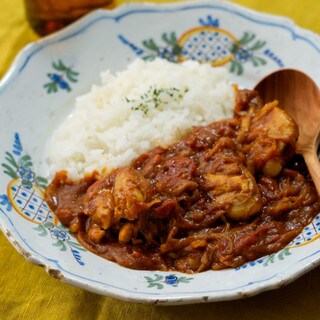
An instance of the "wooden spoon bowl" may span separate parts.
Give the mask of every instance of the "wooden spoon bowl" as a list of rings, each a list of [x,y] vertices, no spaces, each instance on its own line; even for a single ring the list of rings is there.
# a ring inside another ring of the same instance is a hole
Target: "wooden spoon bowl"
[[[261,80],[255,87],[264,102],[269,102],[275,100],[279,100],[279,106],[285,110],[296,122],[299,128],[299,137],[297,142],[296,151],[303,156],[311,176],[320,196],[320,164],[317,154],[317,150],[319,143],[320,121],[320,92],[318,87],[312,79],[301,71],[290,69],[281,69],[270,74]]]

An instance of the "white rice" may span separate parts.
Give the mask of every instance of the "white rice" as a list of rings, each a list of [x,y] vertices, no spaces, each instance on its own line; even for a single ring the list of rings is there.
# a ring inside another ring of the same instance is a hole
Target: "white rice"
[[[77,178],[96,169],[101,170],[105,167],[108,171],[116,167],[127,165],[140,154],[158,145],[167,145],[173,142],[194,125],[204,125],[216,120],[231,116],[234,103],[234,90],[229,81],[227,71],[223,68],[214,68],[207,64],[203,64],[193,61],[187,61],[181,64],[174,64],[158,58],[150,63],[138,59],[129,65],[127,69],[114,75],[107,71],[102,73],[102,86],[93,86],[90,92],[77,98],[74,111],[71,116],[67,118],[53,135],[49,148],[49,172],[51,176],[59,170],[67,170],[72,178]]]

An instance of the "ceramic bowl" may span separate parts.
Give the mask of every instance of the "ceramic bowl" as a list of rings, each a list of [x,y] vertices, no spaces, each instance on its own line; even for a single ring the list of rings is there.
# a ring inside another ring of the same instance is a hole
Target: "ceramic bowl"
[[[44,164],[46,144],[54,129],[71,111],[74,106],[75,97],[89,91],[93,83],[100,83],[100,72],[109,68],[112,72],[125,69],[128,63],[139,57],[146,60],[160,57],[176,62],[193,59],[225,67],[229,71],[231,80],[250,89],[261,77],[274,70],[284,67],[293,67],[305,71],[320,85],[320,36],[302,29],[286,18],[258,13],[228,2],[211,0],[158,5],[150,4],[132,4],[123,6],[113,11],[98,11],[90,14],[64,30],[27,46],[18,56],[0,85],[0,106],[1,110],[0,141],[1,182],[0,189],[0,227],[16,249],[31,262],[43,266],[50,275],[70,284],[104,295],[137,302],[165,304],[181,304],[236,299],[279,287],[292,281],[320,263],[320,215],[293,241],[281,251],[248,263],[236,269],[212,271],[189,275],[173,272],[141,271],[131,270],[105,260],[85,250],[66,229],[59,225],[43,199],[43,189],[46,185],[48,176]]]

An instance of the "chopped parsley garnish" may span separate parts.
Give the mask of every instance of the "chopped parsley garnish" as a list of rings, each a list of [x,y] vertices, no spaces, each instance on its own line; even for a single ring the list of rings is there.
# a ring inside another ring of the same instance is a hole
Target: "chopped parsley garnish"
[[[160,110],[166,105],[173,102],[179,102],[183,98],[185,93],[190,90],[186,88],[183,90],[174,87],[168,88],[157,88],[153,86],[149,86],[151,87],[143,94],[139,98],[135,99],[129,99],[127,96],[125,101],[132,104],[131,109],[135,111],[140,111],[147,115],[152,108]]]

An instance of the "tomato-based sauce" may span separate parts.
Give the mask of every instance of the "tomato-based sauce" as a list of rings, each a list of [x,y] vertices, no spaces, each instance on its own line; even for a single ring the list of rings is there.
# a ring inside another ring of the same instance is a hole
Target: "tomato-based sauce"
[[[166,147],[157,147],[135,159],[130,166],[117,169],[104,176],[96,173],[77,181],[70,180],[66,171],[58,172],[46,191],[46,200],[62,224],[70,228],[84,247],[102,257],[128,268],[154,270],[176,270],[189,273],[240,266],[244,263],[275,252],[283,248],[299,234],[313,219],[320,209],[319,198],[301,158],[295,154],[295,146],[299,131],[293,119],[274,102],[264,105],[254,91],[239,90],[233,118],[215,122],[203,127],[194,127],[176,143]]]

